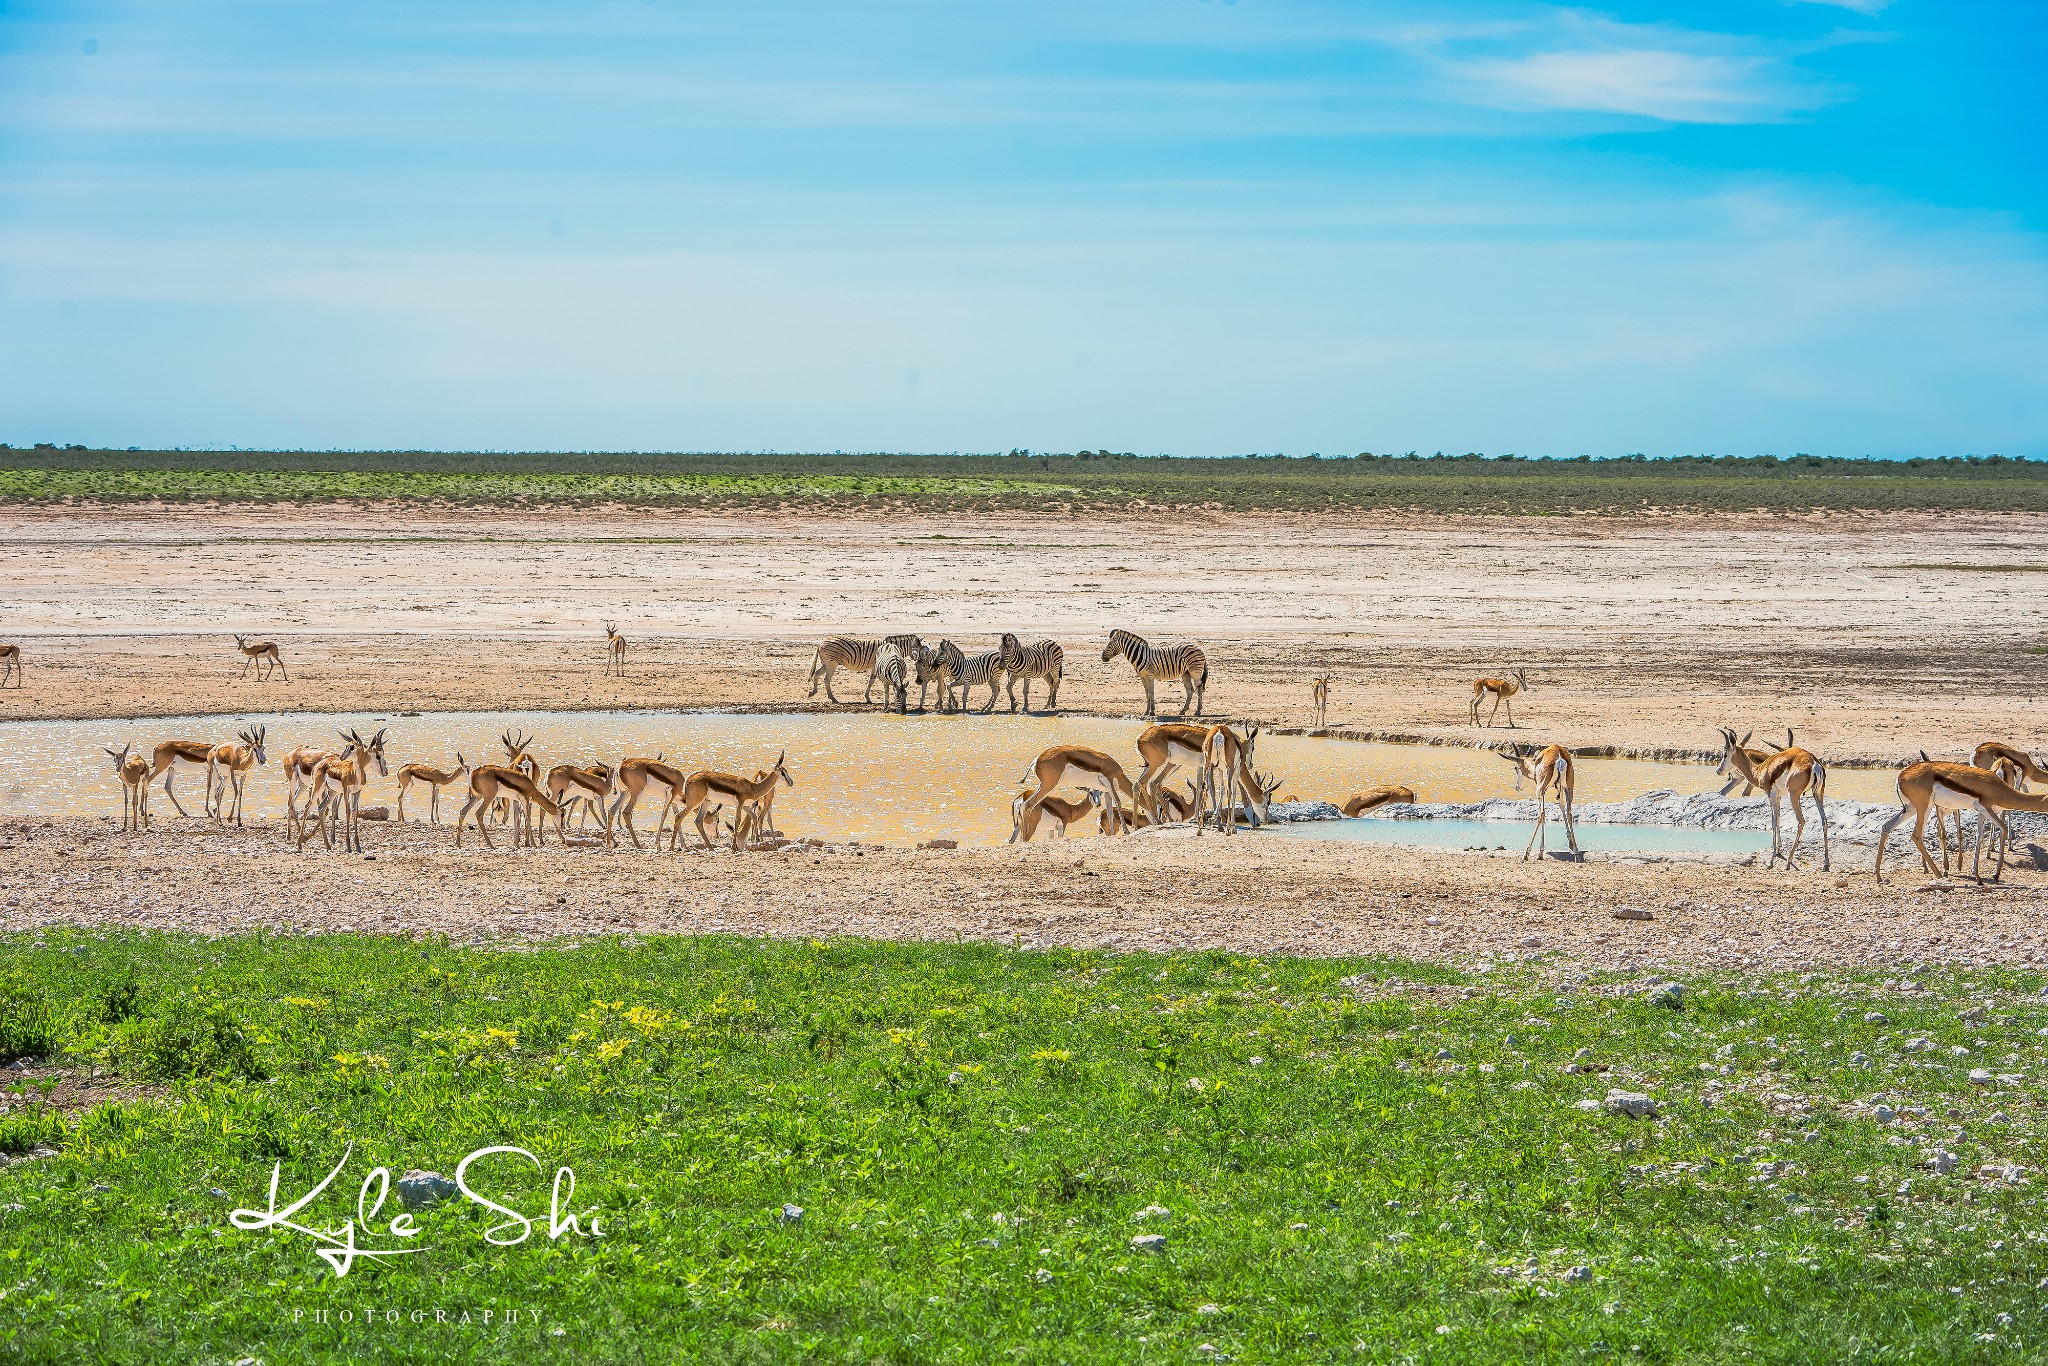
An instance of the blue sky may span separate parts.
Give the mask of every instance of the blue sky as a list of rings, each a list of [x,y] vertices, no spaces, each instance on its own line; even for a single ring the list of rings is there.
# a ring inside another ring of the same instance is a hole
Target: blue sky
[[[495,3],[298,3],[0,4],[0,440],[149,445],[514,449],[1407,451],[2048,455],[2048,7],[2035,0],[1721,0],[1720,4],[1312,3],[1305,0]]]

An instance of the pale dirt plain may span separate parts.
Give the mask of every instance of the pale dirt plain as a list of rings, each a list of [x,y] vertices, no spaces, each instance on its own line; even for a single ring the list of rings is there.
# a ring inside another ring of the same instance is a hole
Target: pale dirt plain
[[[1333,676],[1333,729],[1466,744],[1470,678],[1525,665],[1532,683],[1516,738],[1619,753],[1706,752],[1720,723],[1769,734],[1785,726],[1838,766],[1963,753],[1986,737],[2041,749],[2048,516],[1979,514],[1482,519],[1405,516],[964,516],[306,507],[0,509],[9,572],[0,635],[24,646],[27,686],[0,693],[0,720],[150,716],[239,711],[662,707],[802,710],[811,648],[826,633],[913,630],[987,649],[1004,628],[1059,637],[1069,650],[1062,710],[1128,716],[1143,704],[1127,665],[1097,657],[1111,625],[1210,648],[1212,714],[1304,726],[1311,676]],[[366,826],[374,859],[288,850],[274,826],[279,786],[269,774],[250,785],[263,826],[224,834],[168,814],[142,839],[103,820],[0,823],[0,926],[152,926],[214,932],[256,927],[433,934],[481,942],[591,933],[716,932],[980,939],[1021,944],[1521,960],[1558,972],[2048,962],[2048,876],[2022,867],[1998,890],[1937,886],[1915,869],[1874,887],[1866,848],[1823,875],[1700,863],[1523,863],[1507,857],[1256,839],[1079,839],[1022,849],[681,854],[453,849],[446,828]],[[241,682],[232,631],[278,640],[293,682]],[[603,620],[633,640],[629,678],[601,678]],[[1614,920],[1622,905],[1649,909],[1654,921]]]

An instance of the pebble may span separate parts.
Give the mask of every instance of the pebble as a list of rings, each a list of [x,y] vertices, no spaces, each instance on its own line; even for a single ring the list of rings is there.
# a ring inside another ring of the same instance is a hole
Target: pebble
[[[396,1184],[396,1190],[402,1204],[409,1210],[427,1208],[453,1198],[459,1193],[456,1183],[438,1172],[412,1169],[404,1173]]]
[[[1940,1175],[1948,1175],[1956,1169],[1960,1161],[1956,1154],[1946,1149],[1939,1149],[1934,1152],[1923,1165]]]
[[[1880,1011],[1870,1011],[1863,1016],[1865,1023],[1876,1025],[1886,1025],[1890,1023],[1889,1017]]]
[[[1674,982],[1665,982],[1654,987],[1645,993],[1644,998],[1650,1006],[1670,1009],[1683,1009],[1684,989],[1681,984]]]
[[[1635,1118],[1655,1118],[1659,1113],[1653,1099],[1647,1095],[1614,1089],[1608,1092],[1603,1105],[1608,1112]]]
[[[1884,1124],[1892,1123],[1897,1117],[1896,1111],[1889,1105],[1880,1104],[1874,1107],[1872,1111],[1873,1118],[1878,1122]]]
[[[786,1202],[779,1211],[779,1222],[786,1225],[799,1224],[804,1216],[803,1208]]]
[[[1968,1079],[1971,1083],[1981,1085],[1988,1085],[1994,1080],[1993,1076],[1987,1069],[1978,1068],[1969,1070]]]
[[[1593,1273],[1589,1267],[1582,1265],[1575,1265],[1563,1273],[1563,1279],[1568,1282],[1579,1283],[1591,1281]]]
[[[1142,1221],[1153,1218],[1170,1216],[1170,1210],[1165,1207],[1153,1203],[1133,1214],[1134,1221]]]
[[[1142,1251],[1157,1251],[1163,1249],[1167,1240],[1165,1235],[1155,1233],[1136,1235],[1131,1240],[1131,1246],[1135,1249]]]
[[[1642,908],[1631,906],[1620,906],[1610,913],[1613,919],[1632,921],[1653,921],[1655,917],[1652,912]]]
[[[1933,1051],[1938,1047],[1932,1040],[1924,1037],[1919,1037],[1910,1040],[1903,1045],[1903,1051],[1910,1052],[1928,1052]]]
[[[1851,1054],[1849,1058],[1850,1065],[1859,1066],[1868,1065],[1869,1059],[1868,1054],[1858,1051]]]

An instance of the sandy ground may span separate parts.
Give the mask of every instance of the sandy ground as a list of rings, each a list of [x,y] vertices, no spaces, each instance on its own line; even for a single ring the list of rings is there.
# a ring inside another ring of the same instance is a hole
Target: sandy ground
[[[587,934],[720,932],[790,936],[848,935],[1154,950],[1211,948],[1266,954],[1386,954],[1640,972],[1717,968],[1755,971],[1958,963],[2048,966],[2048,874],[2015,870],[2002,888],[1939,884],[1910,868],[1875,887],[1864,850],[1855,876],[1761,870],[1718,863],[1523,862],[1510,855],[1428,852],[1242,837],[1088,839],[1011,849],[647,853],[590,849],[454,850],[449,829],[366,825],[368,857],[290,850],[275,829],[220,833],[172,819],[140,839],[80,821],[0,828],[0,929],[60,924],[164,928],[211,934],[257,927],[444,936],[466,943]],[[1649,911],[1650,921],[1615,919],[1623,905]]]
[[[1124,523],[1008,517],[938,521],[619,513],[439,513],[248,508],[217,511],[0,511],[11,575],[0,635],[24,645],[27,687],[0,693],[0,720],[272,709],[801,705],[813,645],[827,633],[911,630],[990,648],[1001,629],[1054,635],[1069,647],[1065,707],[1114,715],[1139,710],[1143,697],[1126,665],[1098,659],[1111,625],[1209,647],[1212,712],[1304,725],[1312,676],[1334,677],[1331,725],[1365,732],[1466,739],[1470,678],[1526,665],[1533,688],[1515,709],[1529,739],[1656,750],[1708,748],[1720,723],[1764,731],[1787,725],[1836,762],[1955,750],[1996,732],[2025,744],[2045,720],[2039,574],[1925,566],[2048,565],[2048,519],[2036,516],[1443,520],[1272,517]],[[279,641],[293,682],[243,683],[231,631]],[[601,678],[602,621],[615,619],[633,642],[628,679]]]
[[[1785,727],[1836,763],[1959,752],[1992,735],[2043,748],[2041,569],[2048,566],[2048,517],[1973,515],[1491,520],[1259,517],[1124,522],[1006,517],[937,521],[660,512],[0,510],[11,575],[0,636],[23,644],[28,686],[0,693],[0,720],[343,708],[800,707],[813,643],[830,632],[912,630],[987,647],[1001,629],[1056,635],[1068,645],[1067,709],[1127,715],[1142,704],[1128,667],[1097,658],[1111,625],[1210,647],[1212,713],[1303,725],[1311,677],[1333,675],[1333,727],[1465,742],[1470,677],[1525,665],[1534,687],[1515,709],[1523,738],[1655,753],[1708,748],[1716,726]],[[1345,846],[1093,841],[1050,850],[748,856],[453,855],[444,832],[373,832],[379,860],[286,854],[274,833],[217,838],[179,827],[135,842],[80,824],[0,826],[5,923],[111,922],[219,929],[256,923],[497,937],[605,930],[895,934],[1158,947],[1218,944],[1264,952],[1549,953],[1592,964],[2032,961],[2042,919],[2032,872],[2011,892],[1877,890],[1863,871],[1850,880],[1704,865],[1546,864]],[[233,631],[278,640],[293,682],[241,682]],[[603,620],[633,640],[629,678],[601,678]],[[1625,902],[1656,911],[1647,925],[1609,918]],[[833,863],[833,890],[819,891],[813,859]]]

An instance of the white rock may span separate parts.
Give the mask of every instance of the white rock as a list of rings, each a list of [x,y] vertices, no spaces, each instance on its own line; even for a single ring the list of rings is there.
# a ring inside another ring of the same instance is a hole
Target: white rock
[[[1978,1068],[1969,1070],[1968,1079],[1972,1084],[1986,1085],[1991,1084],[1994,1079],[1991,1073],[1985,1069]]]
[[[460,1192],[456,1183],[438,1172],[413,1169],[404,1173],[396,1184],[396,1190],[402,1204],[409,1210],[427,1208],[453,1198]]]
[[[786,1224],[796,1224],[801,1222],[805,1211],[796,1205],[785,1203],[779,1213],[779,1222]]]
[[[1946,1175],[1954,1171],[1961,1161],[1956,1154],[1946,1149],[1938,1149],[1922,1165],[1941,1175]]]
[[[1143,1251],[1157,1251],[1163,1249],[1167,1240],[1164,1234],[1142,1234],[1134,1236],[1131,1240],[1131,1246],[1135,1249]]]
[[[1647,1095],[1615,1089],[1608,1092],[1603,1104],[1608,1112],[1635,1118],[1652,1118],[1657,1116],[1658,1112],[1655,1102]]]
[[[1142,1221],[1153,1218],[1170,1216],[1170,1210],[1165,1207],[1153,1203],[1133,1214],[1134,1221]]]

